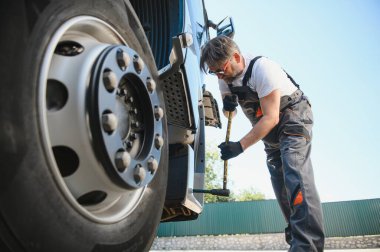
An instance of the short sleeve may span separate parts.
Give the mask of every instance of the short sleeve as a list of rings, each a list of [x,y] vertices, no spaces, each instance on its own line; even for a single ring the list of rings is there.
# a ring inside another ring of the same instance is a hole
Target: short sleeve
[[[282,83],[287,80],[286,74],[278,64],[271,60],[267,58],[263,57],[258,60],[255,64],[253,68],[252,73],[253,79],[250,80],[253,89],[258,93],[259,99],[268,95],[273,91],[280,88]]]

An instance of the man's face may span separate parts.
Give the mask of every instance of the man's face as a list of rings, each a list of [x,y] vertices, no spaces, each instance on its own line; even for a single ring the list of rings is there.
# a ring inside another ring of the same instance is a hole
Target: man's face
[[[215,75],[219,78],[217,79],[224,79],[231,74],[230,73],[229,69],[231,64],[231,58],[229,58],[220,66],[215,67],[213,66],[209,66],[209,74]]]
[[[225,61],[224,63],[219,66],[209,66],[209,74],[215,75],[219,78],[217,79],[222,79],[226,82],[228,83],[232,82],[235,78],[240,72],[239,70],[238,72],[238,65],[235,59],[235,55]]]

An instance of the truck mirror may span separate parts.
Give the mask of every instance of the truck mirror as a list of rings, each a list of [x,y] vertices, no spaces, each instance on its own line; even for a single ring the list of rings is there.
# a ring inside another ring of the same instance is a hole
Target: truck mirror
[[[227,17],[221,21],[218,25],[216,30],[217,32],[217,36],[222,35],[229,36],[227,37],[233,38],[235,31],[232,18],[230,16],[228,20]]]

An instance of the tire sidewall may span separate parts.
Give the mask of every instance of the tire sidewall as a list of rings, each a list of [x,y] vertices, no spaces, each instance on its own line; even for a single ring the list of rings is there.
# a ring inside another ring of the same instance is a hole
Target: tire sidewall
[[[31,31],[25,28],[23,36],[27,42],[25,48],[21,49],[20,70],[23,74],[17,77],[18,81],[14,85],[10,92],[17,90],[25,91],[17,94],[10,93],[10,96],[19,98],[11,100],[10,105],[16,108],[17,113],[7,114],[2,110],[2,116],[11,118],[7,123],[7,130],[12,132],[5,138],[4,143],[12,143],[11,149],[2,151],[2,155],[8,159],[1,168],[6,174],[1,180],[0,206],[2,218],[6,221],[7,225],[23,248],[29,251],[89,251],[93,250],[116,251],[139,251],[148,250],[153,240],[157,225],[160,217],[165,195],[167,176],[167,140],[164,147],[159,169],[154,179],[148,187],[139,205],[126,219],[114,224],[104,224],[94,223],[73,209],[61,191],[53,176],[43,145],[43,138],[40,122],[38,89],[39,77],[42,60],[52,34],[66,21],[76,16],[85,15],[93,16],[102,20],[111,25],[144,60],[153,76],[157,80],[157,72],[152,55],[142,29],[134,19],[136,18],[130,10],[130,5],[120,0],[82,0],[80,1],[52,1],[42,12]],[[16,69],[9,74],[17,75]],[[157,92],[162,93],[158,86]],[[166,122],[164,117],[164,124],[166,128]],[[167,131],[165,127],[165,140]]]

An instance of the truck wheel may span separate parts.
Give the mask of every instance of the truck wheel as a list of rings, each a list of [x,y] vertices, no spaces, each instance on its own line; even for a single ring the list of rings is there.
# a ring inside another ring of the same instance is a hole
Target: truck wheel
[[[1,5],[2,27],[1,57],[0,116],[1,171],[0,182],[0,248],[15,251],[148,251],[153,241],[160,219],[166,192],[168,156],[166,119],[164,115],[164,103],[160,86],[156,84],[157,72],[153,57],[143,31],[129,2],[120,0],[6,1]]]

